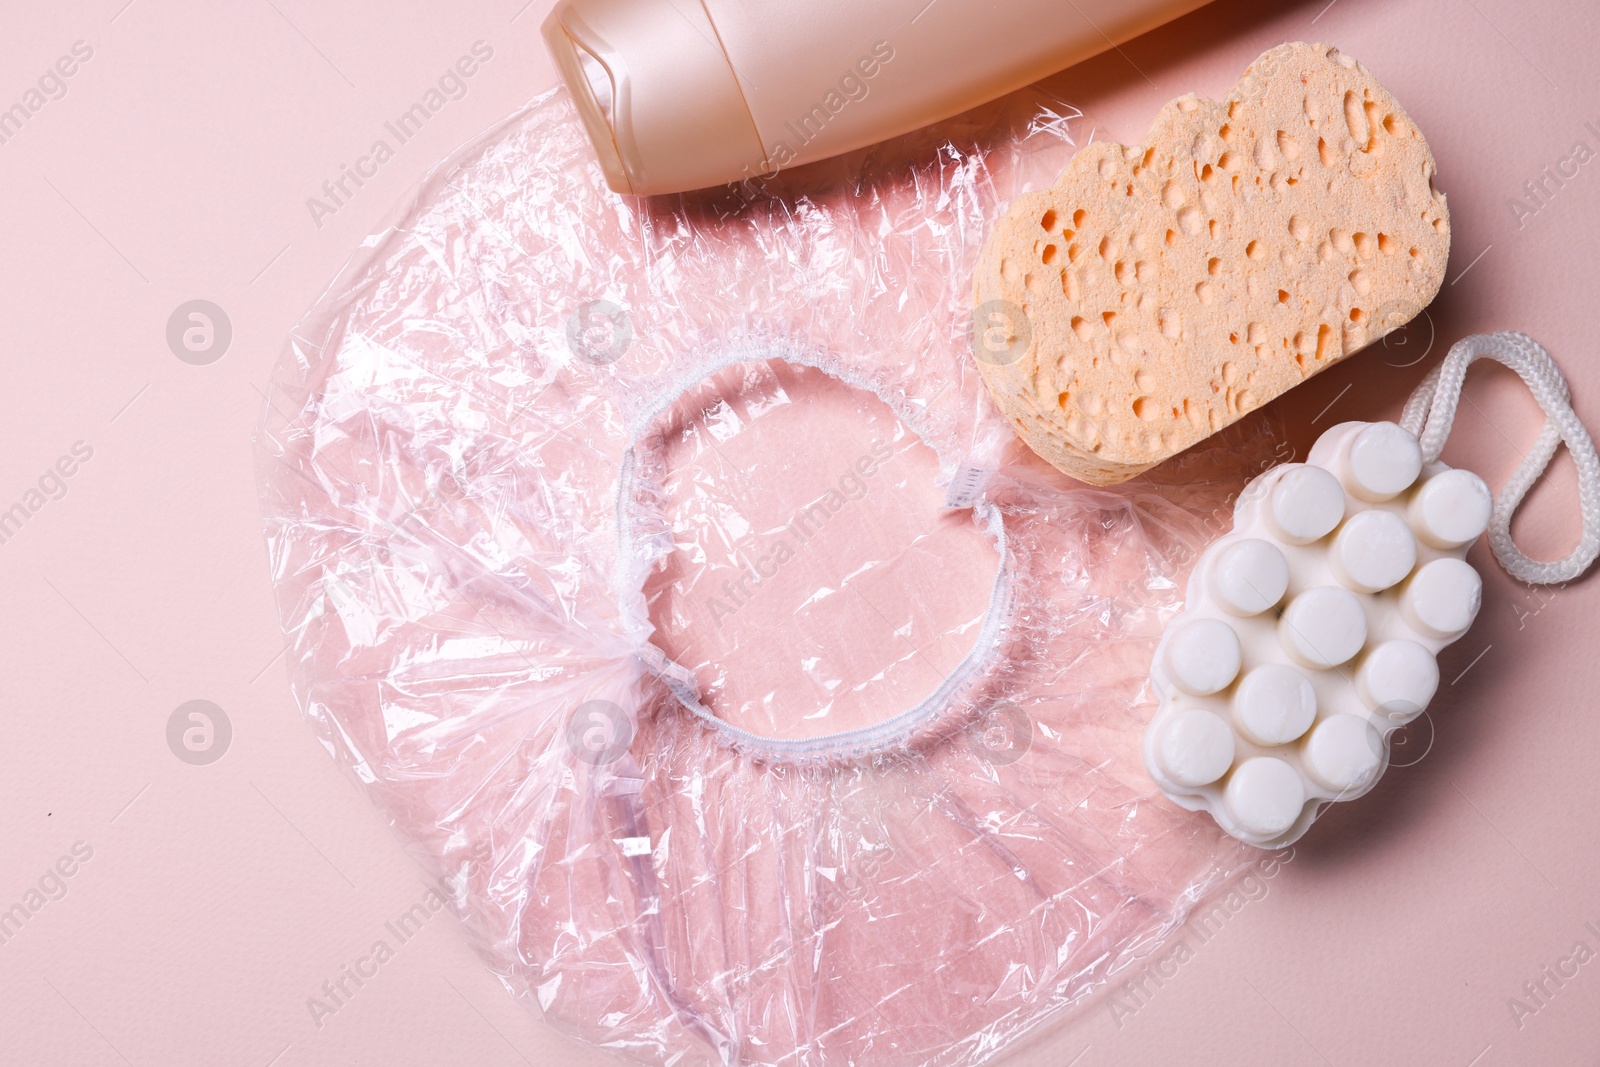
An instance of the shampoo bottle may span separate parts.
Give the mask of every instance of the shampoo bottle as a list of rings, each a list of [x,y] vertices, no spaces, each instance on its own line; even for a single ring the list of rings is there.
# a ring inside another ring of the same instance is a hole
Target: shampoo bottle
[[[641,195],[686,191],[756,177],[888,139],[989,101],[1200,6],[1205,0],[825,0],[561,0],[543,25],[544,36],[614,190]]]

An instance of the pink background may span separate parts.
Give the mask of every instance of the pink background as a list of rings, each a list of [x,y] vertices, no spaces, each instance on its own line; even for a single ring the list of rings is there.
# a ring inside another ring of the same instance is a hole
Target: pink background
[[[527,1064],[610,1062],[554,1033],[505,995],[446,916],[436,917],[320,1028],[305,1003],[426,893],[415,865],[312,739],[288,695],[256,500],[251,445],[266,381],[288,330],[351,252],[440,157],[555,80],[536,33],[546,0],[400,5],[373,2],[111,0],[11,6],[0,42],[0,106],[9,106],[81,40],[94,54],[0,151],[5,391],[0,403],[0,510],[18,501],[80,440],[93,454],[0,550],[6,617],[0,911],[45,882],[56,894],[0,947],[6,1062],[83,1065]],[[1286,865],[1257,880],[1133,991],[1096,1003],[1004,1061],[1053,1067],[1188,1062],[1494,1065],[1572,1063],[1600,1048],[1600,958],[1586,964],[1518,1021],[1507,1002],[1583,942],[1600,951],[1600,872],[1593,781],[1600,764],[1600,722],[1592,711],[1599,584],[1533,593],[1508,580],[1478,545],[1487,596],[1477,627],[1443,658],[1445,687],[1374,794],[1328,813]],[[1600,19],[1584,2],[1527,6],[1512,0],[1339,0],[1275,5],[1224,0],[1053,79],[1114,140],[1138,140],[1160,103],[1189,90],[1219,96],[1257,53],[1285,39],[1328,40],[1362,59],[1405,105],[1432,142],[1454,221],[1453,261],[1429,320],[1300,389],[1282,405],[1305,441],[1333,421],[1392,416],[1423,369],[1419,355],[1472,331],[1523,328],[1556,352],[1592,425],[1600,427],[1599,313],[1593,269],[1600,240],[1600,159],[1588,164],[1520,225],[1507,202],[1581,140],[1600,150]],[[468,87],[319,228],[304,203],[479,39],[494,49]],[[1501,483],[1537,430],[1537,410],[1509,374],[1475,371],[1447,459]],[[1563,554],[1578,530],[1571,466],[1563,459],[1536,492],[1517,531],[1535,554]],[[194,297],[222,305],[235,331],[229,351],[206,367],[178,361],[164,340],[168,315]],[[167,750],[167,717],[192,698],[225,708],[235,736],[220,762],[193,767]]]

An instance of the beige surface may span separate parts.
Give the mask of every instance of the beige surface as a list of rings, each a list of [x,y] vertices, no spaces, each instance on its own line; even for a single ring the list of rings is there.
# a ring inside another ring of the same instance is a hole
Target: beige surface
[[[1263,53],[1221,102],[1182,96],[1163,107],[1144,143],[1131,147],[1103,141],[1080,150],[1054,187],[1018,198],[992,234],[975,276],[975,303],[1020,308],[1029,342],[978,361],[993,395],[1027,444],[1059,470],[1095,485],[1118,483],[1181,451],[1416,316],[1438,291],[1450,245],[1445,196],[1433,187],[1434,158],[1412,119],[1364,67],[1335,48],[1294,42]]]

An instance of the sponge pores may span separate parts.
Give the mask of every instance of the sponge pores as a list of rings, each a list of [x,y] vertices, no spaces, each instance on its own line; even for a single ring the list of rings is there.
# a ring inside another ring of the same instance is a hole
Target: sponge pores
[[[1394,98],[1357,61],[1328,46],[1292,42],[1260,55],[1221,102],[1185,96],[1164,106],[1143,145],[1092,143],[1079,151],[1053,187],[1017,198],[982,250],[975,281],[975,345],[980,369],[995,401],[1032,449],[1062,472],[1095,485],[1121,482],[1194,444],[1414,317],[1436,295],[1446,266],[1450,229],[1445,197],[1434,186],[1435,161],[1419,130]]]

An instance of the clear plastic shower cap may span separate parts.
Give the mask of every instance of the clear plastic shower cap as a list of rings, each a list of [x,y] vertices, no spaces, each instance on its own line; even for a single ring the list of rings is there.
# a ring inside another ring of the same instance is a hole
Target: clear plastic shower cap
[[[643,1062],[679,1065],[976,1065],[1154,949],[1200,897],[1240,868],[1246,852],[1203,818],[1164,803],[1141,766],[1148,660],[1193,558],[1271,443],[1260,416],[1125,488],[1086,490],[1028,454],[990,404],[975,368],[968,279],[987,224],[1016,193],[1051,181],[1087,129],[1073,110],[1040,94],[1022,94],[920,134],[784,177],[711,194],[645,201],[610,194],[565,94],[541,97],[439,168],[395,225],[373,239],[297,331],[279,368],[258,450],[270,547],[296,696],[323,741],[427,863],[455,887],[455,906],[506,986],[577,1037]]]

